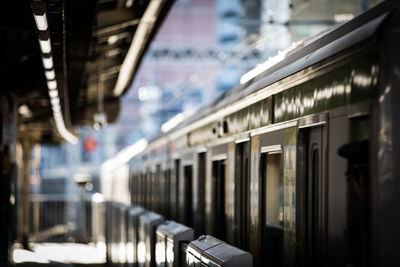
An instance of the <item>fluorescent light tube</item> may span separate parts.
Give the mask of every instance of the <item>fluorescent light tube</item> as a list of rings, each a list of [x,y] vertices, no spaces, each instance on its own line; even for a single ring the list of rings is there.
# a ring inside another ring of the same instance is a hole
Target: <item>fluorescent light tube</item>
[[[47,58],[43,57],[42,59],[43,63],[45,69],[49,69],[53,68],[53,61],[52,57]]]
[[[51,101],[51,103],[53,107],[54,108],[60,105],[60,99],[58,98],[52,98]]]
[[[53,81],[48,81],[47,83],[49,90],[55,90],[57,88],[57,84],[56,80],[51,80]]]
[[[46,31],[48,28],[47,17],[45,12],[43,15],[38,15],[34,14],[34,17],[38,30],[42,31]]]
[[[55,71],[53,70],[48,70],[50,71],[45,71],[45,75],[47,80],[54,80],[55,78]]]
[[[50,90],[49,93],[50,97],[53,98],[58,98],[58,90]]]
[[[51,46],[50,39],[45,40],[41,40],[39,39],[40,46],[42,53],[50,53],[51,51]]]

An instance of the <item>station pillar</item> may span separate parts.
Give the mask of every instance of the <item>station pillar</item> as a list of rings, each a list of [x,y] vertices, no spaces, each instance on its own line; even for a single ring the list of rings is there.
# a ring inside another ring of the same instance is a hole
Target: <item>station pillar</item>
[[[16,116],[14,103],[15,103],[12,97],[8,95],[0,95],[0,219],[0,266],[8,266],[10,257],[10,248],[15,236],[15,217],[13,211],[13,207],[16,203],[15,188],[16,175],[17,171],[15,160],[16,128]]]

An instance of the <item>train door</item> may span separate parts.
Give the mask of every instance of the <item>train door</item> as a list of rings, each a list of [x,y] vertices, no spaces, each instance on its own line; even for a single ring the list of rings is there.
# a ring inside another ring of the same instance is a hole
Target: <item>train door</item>
[[[158,212],[156,210],[156,194],[159,192],[157,192],[156,177],[156,171],[155,167],[151,166],[149,172],[149,179],[150,196],[150,200],[149,209],[152,211]]]
[[[217,146],[210,149],[206,162],[206,174],[205,189],[206,193],[205,198],[205,227],[206,233],[210,234],[220,239],[225,240],[225,235],[227,228],[225,213],[225,187],[227,171],[228,147],[227,143]]]
[[[252,135],[251,142],[251,161],[253,165],[250,178],[250,233],[251,235],[250,250],[253,255],[255,266],[293,266],[294,262],[296,242],[295,232],[296,218],[296,184],[295,180],[296,168],[296,136],[297,130],[294,123],[288,123],[273,131]]]
[[[163,173],[165,180],[165,182],[164,187],[165,185],[164,194],[163,204],[164,214],[165,218],[170,218],[170,204],[171,186],[171,168],[170,170],[167,166]]]
[[[283,171],[283,161],[281,144],[275,145],[265,146],[261,148],[261,185],[262,203],[261,207],[262,229],[262,263],[266,266],[283,266],[283,230],[284,194]]]
[[[130,166],[129,184],[130,194],[131,205],[136,203],[136,176],[134,172],[132,170]]]
[[[150,209],[150,205],[149,207],[150,202],[149,201],[151,190],[149,190],[149,185],[150,181],[149,176],[150,178],[150,170],[146,167],[143,173],[142,179],[143,181],[143,189],[144,187],[143,194],[143,200],[144,206],[146,209]]]
[[[368,266],[371,226],[370,208],[371,204],[370,181],[369,147],[370,133],[370,121],[369,116],[359,116],[350,118],[350,143],[345,144],[339,148],[338,152],[341,156],[346,158],[348,166],[346,174],[347,188],[347,219],[345,232],[346,264],[353,266],[360,267]]]
[[[145,195],[146,191],[145,182],[145,173],[142,169],[140,170],[139,171],[139,193],[138,191],[139,197],[139,205],[145,207]]]
[[[322,262],[322,205],[322,200],[323,170],[323,162],[322,131],[322,127],[310,128],[308,140],[307,157],[306,190],[306,222],[307,258],[308,266],[320,266]]]
[[[154,186],[154,210],[158,213],[163,214],[162,205],[161,199],[162,200],[161,196],[163,196],[164,186],[164,178],[161,171],[161,164],[157,164],[156,167],[154,177],[153,188]]]
[[[144,177],[144,181],[145,191],[144,198],[146,210],[147,209],[151,210],[151,205],[150,207],[151,201],[151,172],[149,168],[146,168],[145,174]]]
[[[302,259],[303,266],[322,266],[325,260],[326,254],[326,235],[327,231],[326,222],[326,213],[327,209],[325,208],[327,195],[326,184],[327,186],[326,171],[327,140],[326,135],[327,130],[324,121],[312,127],[305,127],[300,130],[299,135],[299,158],[298,163],[301,174],[298,179],[299,183],[299,195],[300,201],[299,212],[300,222],[298,231],[301,233]]]
[[[235,154],[235,221],[235,231],[236,229],[234,244],[244,250],[248,250],[249,234],[249,222],[250,212],[249,208],[250,172],[249,166],[250,162],[250,146],[249,141],[236,143]]]

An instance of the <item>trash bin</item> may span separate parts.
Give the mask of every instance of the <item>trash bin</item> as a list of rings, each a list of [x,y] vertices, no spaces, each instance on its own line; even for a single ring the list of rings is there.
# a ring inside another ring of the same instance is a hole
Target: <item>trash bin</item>
[[[158,226],[156,233],[156,266],[164,266],[173,267],[181,266],[184,262],[180,265],[180,245],[183,241],[188,243],[194,239],[194,233],[193,229],[186,226],[173,221],[167,221],[162,224]]]
[[[137,266],[138,261],[137,256],[138,233],[139,223],[139,216],[147,211],[143,207],[139,206],[132,206],[128,209],[127,214],[127,243],[126,247],[127,251],[126,253],[128,266]]]
[[[251,254],[245,251],[241,250],[222,241],[209,235],[199,237],[197,240],[191,242],[187,250],[187,255],[186,260],[187,266],[191,266],[195,267],[199,266],[213,266],[236,267],[252,266],[252,258]]]
[[[120,203],[118,206],[117,211],[117,215],[119,218],[119,224],[117,225],[118,229],[117,228],[118,234],[118,240],[119,244],[117,245],[118,249],[118,256],[119,254],[118,260],[119,266],[124,266],[127,261],[126,258],[126,254],[127,248],[126,250],[127,236],[127,227],[126,218],[127,218],[126,214],[129,207],[129,206]]]
[[[139,231],[138,254],[138,266],[147,266],[145,267],[155,266],[155,241],[156,229],[158,225],[163,224],[164,220],[163,216],[153,212],[146,212],[139,216]]]

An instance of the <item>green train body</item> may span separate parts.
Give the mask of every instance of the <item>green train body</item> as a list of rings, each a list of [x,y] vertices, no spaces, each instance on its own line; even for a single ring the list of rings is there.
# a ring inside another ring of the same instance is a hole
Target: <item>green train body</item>
[[[233,89],[168,132],[151,141],[145,150],[129,161],[128,203],[139,205],[194,228],[196,236],[207,234],[213,235],[252,254],[254,266],[399,266],[400,210],[396,204],[400,190],[400,167],[399,161],[400,145],[400,17],[398,1],[386,1],[351,21],[304,43],[286,54],[285,58],[249,81]],[[102,185],[110,188],[111,179],[104,177]],[[109,191],[105,196],[111,199],[120,193]]]

